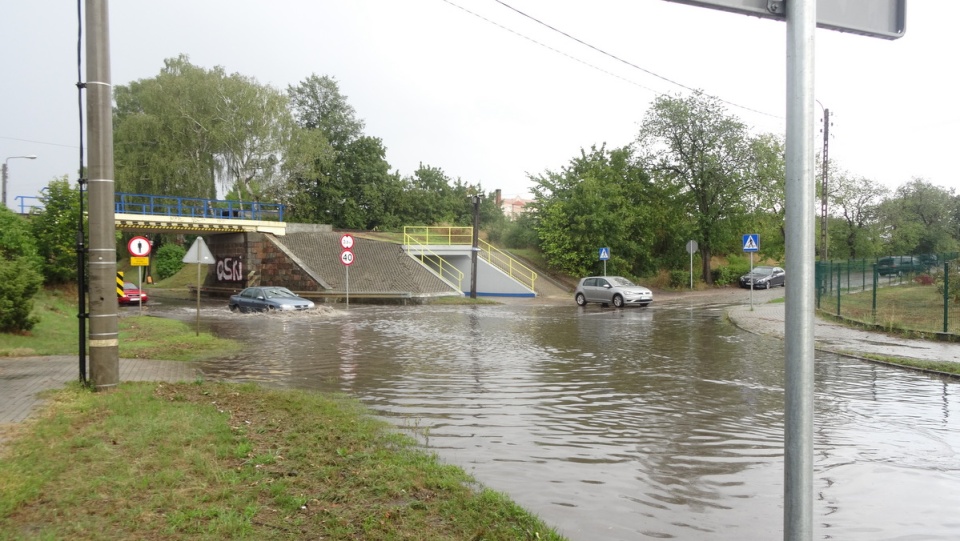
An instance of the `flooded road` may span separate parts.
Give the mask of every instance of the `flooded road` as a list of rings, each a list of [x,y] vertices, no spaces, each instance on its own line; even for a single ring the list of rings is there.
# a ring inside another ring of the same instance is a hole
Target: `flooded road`
[[[222,302],[203,307],[200,326],[248,344],[247,354],[234,359],[202,363],[207,377],[260,382],[268,386],[351,393],[399,427],[412,429],[431,451],[467,470],[486,486],[502,491],[574,540],[709,539],[782,539],[783,451],[783,341],[742,332],[724,320],[726,305],[654,305],[646,309],[580,308],[570,305],[422,306],[354,306],[305,314],[231,314]],[[816,371],[815,539],[854,540],[909,539],[956,539],[960,534],[960,521],[953,516],[960,505],[960,402],[955,381],[818,353]],[[149,313],[194,322],[194,308],[160,300]]]

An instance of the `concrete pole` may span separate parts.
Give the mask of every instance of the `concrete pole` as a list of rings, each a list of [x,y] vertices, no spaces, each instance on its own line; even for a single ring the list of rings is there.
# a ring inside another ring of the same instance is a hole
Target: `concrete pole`
[[[813,515],[813,425],[814,339],[815,189],[814,150],[814,91],[816,0],[790,0],[786,5],[787,43],[786,108],[786,261],[791,270],[791,279],[786,283],[785,334],[784,536],[785,541],[809,541],[812,537]]]
[[[472,240],[471,263],[471,281],[470,298],[477,299],[477,283],[479,240],[479,207],[481,199],[479,195],[472,196],[473,210],[473,223]]]
[[[117,269],[116,264],[114,201],[114,174],[112,116],[112,88],[110,71],[108,10],[108,0],[85,0],[86,58],[86,96],[88,148],[89,246],[89,342],[91,382],[96,390],[108,390],[119,384],[118,328],[118,307],[115,279]]]
[[[824,108],[823,126],[823,156],[821,196],[821,261],[828,261],[828,171],[829,123],[829,109]]]

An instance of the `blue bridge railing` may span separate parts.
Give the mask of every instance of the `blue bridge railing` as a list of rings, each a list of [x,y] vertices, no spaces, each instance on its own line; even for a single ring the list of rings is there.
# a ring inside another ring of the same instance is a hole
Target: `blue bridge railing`
[[[265,203],[257,201],[242,201],[125,193],[115,193],[115,213],[160,216],[170,216],[200,218],[235,219],[270,221],[283,221],[285,205],[277,203]]]

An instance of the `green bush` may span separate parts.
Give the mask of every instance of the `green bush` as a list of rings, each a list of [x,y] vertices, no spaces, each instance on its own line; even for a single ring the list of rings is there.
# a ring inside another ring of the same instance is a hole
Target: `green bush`
[[[688,271],[672,270],[669,275],[669,287],[677,289],[687,287],[689,287],[690,281],[690,274]]]
[[[11,260],[0,256],[0,332],[8,333],[28,331],[39,321],[38,317],[30,315],[33,309],[33,297],[39,291],[43,281],[37,262],[31,258],[22,256]]]
[[[183,266],[182,260],[187,251],[181,246],[174,244],[163,244],[157,251],[154,259],[156,273],[161,280],[172,276],[179,272]]]
[[[750,269],[749,265],[745,265],[738,263],[716,268],[711,271],[715,285],[723,286],[735,283],[739,278],[741,276],[748,273]]]

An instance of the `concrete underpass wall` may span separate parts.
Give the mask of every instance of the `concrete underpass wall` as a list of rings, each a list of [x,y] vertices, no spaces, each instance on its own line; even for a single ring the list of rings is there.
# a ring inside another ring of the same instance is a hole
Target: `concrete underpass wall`
[[[280,285],[295,291],[306,292],[321,291],[325,289],[321,280],[313,275],[272,240],[269,234],[249,232],[212,235],[205,240],[216,262],[209,266],[203,286],[209,290],[225,294],[237,292],[248,286],[259,285]]]

